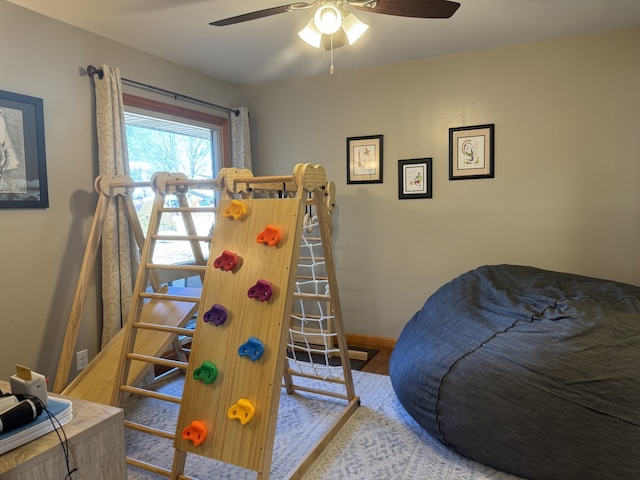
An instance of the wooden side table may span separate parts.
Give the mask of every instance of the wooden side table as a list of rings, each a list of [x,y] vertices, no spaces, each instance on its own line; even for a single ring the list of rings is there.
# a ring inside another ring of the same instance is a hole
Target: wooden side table
[[[73,419],[63,427],[68,440],[70,455],[70,467],[78,470],[72,475],[72,480],[118,480],[127,478],[125,458],[124,431],[124,414],[122,409],[68,397],[63,397],[72,401]],[[64,479],[67,473],[63,450],[57,435],[53,431],[0,456],[0,479],[5,480],[41,480]],[[4,392],[10,391],[8,383],[0,381],[0,389]]]

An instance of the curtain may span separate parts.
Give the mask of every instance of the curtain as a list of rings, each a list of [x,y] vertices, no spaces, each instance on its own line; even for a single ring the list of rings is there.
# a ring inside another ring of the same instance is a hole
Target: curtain
[[[231,166],[240,169],[252,169],[250,138],[249,127],[249,113],[247,107],[238,107],[239,116],[232,112],[230,115],[231,133]]]
[[[118,196],[115,202],[110,202],[104,225],[101,244],[102,248],[102,295],[103,309],[102,348],[111,340],[127,320],[138,262],[137,250],[134,237],[130,234],[125,206],[122,198]],[[99,175],[129,175],[121,76],[118,68],[102,65],[103,79],[94,76],[96,103],[96,121],[98,145]]]

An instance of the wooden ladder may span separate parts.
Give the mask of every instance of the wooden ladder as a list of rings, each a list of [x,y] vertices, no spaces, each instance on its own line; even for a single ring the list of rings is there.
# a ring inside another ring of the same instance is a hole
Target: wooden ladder
[[[175,325],[175,318],[163,317],[166,322],[154,318],[153,312],[145,314],[145,308],[153,302],[157,304],[193,304],[193,312],[199,309],[202,289],[165,287],[148,289],[152,278],[171,278],[177,273],[184,277],[197,276],[204,281],[207,259],[201,247],[202,243],[210,244],[211,237],[209,232],[198,234],[193,215],[197,213],[216,213],[217,207],[190,206],[187,194],[190,188],[218,190],[218,180],[188,180],[184,174],[156,173],[151,180],[151,187],[155,193],[149,223],[148,234],[143,246],[128,319],[122,331],[123,338],[111,404],[120,407],[129,395],[133,394],[168,402],[180,404],[181,398],[156,392],[139,384],[140,377],[129,374],[136,365],[161,366],[183,371],[187,369],[187,359],[180,356],[181,346],[173,344],[179,356],[176,360],[163,358],[161,353],[167,350],[154,345],[149,353],[145,340],[157,333],[171,334],[163,338],[193,337],[193,330],[182,325]],[[154,262],[154,252],[159,242],[185,242],[190,245],[194,260],[193,264],[167,264]],[[174,235],[161,232],[163,215],[180,216],[184,224],[185,234]],[[125,428],[162,438],[173,439],[174,433],[131,422],[125,421]],[[129,464],[166,476],[172,474],[168,470],[131,458],[126,458]],[[176,200],[172,206],[168,200]]]

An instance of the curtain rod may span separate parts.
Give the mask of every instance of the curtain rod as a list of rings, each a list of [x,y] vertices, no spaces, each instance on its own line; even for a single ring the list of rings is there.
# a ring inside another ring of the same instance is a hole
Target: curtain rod
[[[237,116],[239,116],[240,112],[239,110],[226,107],[215,104],[165,89],[125,78],[121,78],[121,81],[126,84],[156,92],[173,97],[176,99],[184,100],[233,113]],[[104,72],[100,69],[92,65],[88,65],[86,69],[88,76],[98,75],[99,80],[103,78]]]

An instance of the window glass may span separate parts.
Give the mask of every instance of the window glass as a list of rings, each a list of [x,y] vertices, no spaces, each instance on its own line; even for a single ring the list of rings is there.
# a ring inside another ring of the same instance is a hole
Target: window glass
[[[209,179],[216,178],[220,162],[220,129],[215,125],[203,125],[160,117],[167,117],[153,112],[126,111],[125,118],[130,175],[134,182],[149,182],[156,172],[184,173],[188,179]],[[195,258],[190,242],[175,240],[159,240],[154,247],[153,263],[166,264],[193,263]],[[153,204],[154,194],[151,188],[136,188],[132,197],[143,231],[147,232]],[[163,236],[182,236],[188,234],[182,212],[162,212],[159,234]],[[198,207],[215,206],[216,199],[211,189],[190,189],[186,194],[189,206]],[[213,212],[193,212],[192,215],[197,235],[208,236],[213,228],[214,216]],[[164,207],[175,208],[179,206],[175,195],[167,195]],[[208,242],[200,242],[202,253],[208,257]]]

